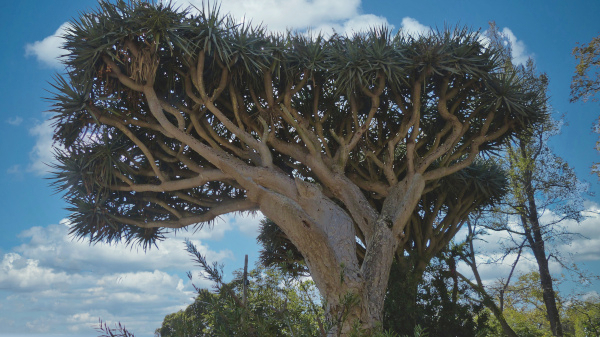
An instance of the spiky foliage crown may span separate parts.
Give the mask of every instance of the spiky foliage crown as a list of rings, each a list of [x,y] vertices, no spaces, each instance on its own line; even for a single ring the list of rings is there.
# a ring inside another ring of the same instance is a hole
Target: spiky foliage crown
[[[537,92],[525,89],[518,73],[503,70],[498,63],[497,50],[483,46],[479,34],[465,29],[450,29],[415,38],[381,28],[349,36],[335,35],[331,37],[268,33],[263,27],[240,24],[213,8],[195,10],[175,8],[172,4],[120,0],[115,2],[100,1],[99,8],[70,23],[65,39],[67,78],[58,77],[54,84],[55,140],[63,150],[57,152],[55,184],[71,205],[72,234],[95,242],[124,240],[149,245],[162,236],[162,228],[179,228],[212,220],[224,209],[242,211],[257,209],[247,200],[246,191],[231,179],[209,179],[192,188],[158,190],[160,182],[197,178],[200,171],[216,169],[208,160],[165,132],[150,112],[149,105],[139,88],[151,84],[159,99],[178,113],[167,114],[168,120],[202,143],[239,158],[246,164],[260,166],[261,160],[233,130],[237,127],[270,146],[273,165],[293,178],[319,182],[312,170],[284,149],[286,143],[303,151],[315,151],[355,181],[376,209],[386,196],[380,192],[395,179],[402,179],[411,165],[424,165],[426,172],[457,164],[478,152],[497,149],[503,141],[544,116],[543,99]],[[452,177],[461,188],[475,183],[483,195],[496,196],[491,184],[466,179],[471,172],[486,168],[478,164]],[[439,179],[431,179],[422,207],[436,207],[431,195],[442,196]],[[452,117],[442,116],[438,104],[442,95]],[[462,197],[449,190],[444,206]],[[409,160],[407,146],[416,143],[410,154],[420,159]],[[411,111],[418,111],[419,121],[415,125]],[[279,106],[293,106],[295,116]],[[350,143],[352,147],[348,155],[342,155]],[[448,142],[458,131],[459,139]],[[224,118],[235,122],[223,124]]]

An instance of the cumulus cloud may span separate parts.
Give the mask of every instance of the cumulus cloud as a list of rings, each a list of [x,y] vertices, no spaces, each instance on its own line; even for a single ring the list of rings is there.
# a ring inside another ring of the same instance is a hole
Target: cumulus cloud
[[[56,31],[56,32],[40,41],[36,41],[25,46],[25,56],[35,56],[38,61],[46,66],[54,68],[62,68],[61,59],[67,52],[62,48],[64,41],[62,37],[66,32],[69,26],[69,23],[63,23]]]
[[[585,219],[579,223],[572,221],[564,221],[564,231],[572,233],[577,233],[577,235],[573,235],[568,242],[562,242],[558,244],[557,250],[572,256],[575,262],[595,261],[600,260],[600,206],[592,202],[586,202],[587,209],[584,213]]]
[[[46,335],[67,331],[79,335],[93,336],[100,317],[111,325],[120,321],[139,336],[152,336],[154,329],[159,327],[165,315],[183,309],[193,301],[194,291],[191,282],[183,275],[188,271],[197,276],[199,271],[185,250],[184,238],[190,239],[209,262],[229,263],[236,258],[230,249],[213,250],[204,240],[220,240],[226,232],[240,232],[244,235],[256,237],[256,230],[260,217],[227,215],[214,224],[213,230],[206,234],[204,230],[168,234],[166,239],[158,243],[158,249],[152,249],[146,252],[121,245],[96,244],[91,246],[86,242],[75,241],[68,237],[69,222],[65,220],[59,224],[33,227],[22,232],[18,236],[23,243],[0,256],[0,322],[7,333],[42,333]],[[205,288],[212,286],[203,278],[194,278],[194,285]]]
[[[367,31],[371,28],[376,27],[381,27],[383,26],[393,28],[393,25],[389,24],[386,18],[370,14],[364,14],[351,18],[346,21],[339,23],[327,23],[311,28],[315,32],[320,32],[325,36],[329,36],[334,33],[350,36],[355,33]]]
[[[183,243],[184,238],[188,238],[196,245],[198,250],[210,260],[221,260],[233,258],[233,253],[229,250],[213,251],[199,239],[202,238],[211,238],[201,230],[195,233],[180,233],[179,235],[169,234],[167,239],[157,243],[158,249],[152,249],[145,252],[143,250],[125,246],[121,244],[111,245],[100,243],[90,246],[86,241],[74,241],[68,234],[69,229],[67,221],[62,224],[31,228],[22,232],[19,237],[27,242],[14,248],[13,251],[27,258],[38,261],[43,265],[51,268],[73,272],[79,271],[87,273],[104,274],[111,274],[117,272],[128,272],[134,265],[137,270],[152,271],[156,269],[163,270],[173,270],[190,263],[190,258]],[[223,226],[231,227],[227,221]]]
[[[229,13],[238,20],[251,21],[255,24],[265,24],[270,31],[285,31],[288,29],[298,29],[303,30],[307,28],[313,28],[331,24],[333,23],[340,24],[345,21],[359,16],[360,0],[295,0],[291,1],[281,0],[232,0],[221,3],[221,9],[222,13]],[[203,0],[193,0],[189,2],[198,8],[202,8]],[[184,6],[188,1],[176,1]]]
[[[522,40],[518,40],[514,33],[509,29],[509,28],[505,27],[502,29],[502,33],[506,40],[504,43],[511,46],[511,55],[513,62],[517,65],[525,65],[530,58],[533,58],[534,55],[528,52],[525,44]]]
[[[428,26],[419,23],[416,19],[408,17],[403,17],[401,25],[401,30],[404,34],[416,37],[423,35],[426,35],[432,32],[432,29]]]
[[[379,27],[384,26],[393,27],[385,17],[361,13],[360,8],[361,0],[297,0],[293,1],[277,0],[254,0],[250,1],[240,0],[232,0],[221,4],[222,13],[229,13],[236,19],[242,21],[250,21],[254,24],[263,24],[271,31],[284,32],[289,29],[303,31],[309,29],[315,32],[321,32],[327,36],[334,33],[349,35],[358,32],[367,30],[372,27]],[[200,9],[203,2],[199,0],[193,0],[190,2]]]
[[[51,120],[47,120],[37,124],[29,129],[29,134],[37,139],[34,147],[30,153],[30,164],[27,170],[39,175],[44,175],[50,172],[49,164],[54,163],[54,148],[53,150],[54,143],[52,138],[53,136],[53,129]]]

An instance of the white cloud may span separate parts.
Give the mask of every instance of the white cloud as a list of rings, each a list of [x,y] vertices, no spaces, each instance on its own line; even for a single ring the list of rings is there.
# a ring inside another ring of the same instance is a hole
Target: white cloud
[[[565,232],[575,233],[579,234],[571,237],[569,242],[559,242],[557,250],[565,254],[571,254],[575,262],[594,261],[600,260],[600,210],[598,205],[587,201],[586,206],[585,219],[579,223],[572,221],[565,221],[563,225]]]
[[[0,262],[0,285],[20,291],[26,291],[34,289],[47,289],[52,285],[54,286],[64,284],[68,281],[68,275],[64,272],[56,272],[51,268],[39,266],[39,261],[35,260],[27,259],[16,253],[9,253],[4,255],[2,262]]]
[[[594,291],[590,291],[582,295],[582,300],[587,301],[596,301],[600,300],[600,295],[598,292]]]
[[[263,217],[262,213],[258,212],[257,214],[246,214],[242,216],[231,217],[230,220],[236,228],[247,236],[254,238],[258,235],[260,227],[260,222]]]
[[[203,229],[194,234],[190,233],[182,233],[176,236],[171,233],[166,240],[157,243],[158,249],[151,249],[147,251],[126,246],[122,244],[111,245],[100,243],[90,246],[88,242],[80,241],[73,241],[68,235],[68,225],[64,223],[59,225],[50,225],[46,227],[33,227],[22,232],[18,237],[28,241],[12,250],[27,258],[39,261],[43,265],[51,268],[73,272],[91,273],[99,275],[128,272],[134,264],[136,270],[146,271],[178,269],[181,265],[190,265],[190,259],[182,239],[188,238],[196,245],[198,250],[211,261],[229,259],[233,258],[233,254],[230,250],[214,251],[200,241],[203,236]]]
[[[251,21],[255,24],[265,24],[270,31],[284,31],[287,29],[298,29],[303,30],[307,28],[314,28],[335,23],[339,24],[345,21],[359,16],[360,0],[241,0],[229,0],[221,3],[221,13],[229,13],[234,17],[239,20]],[[193,0],[189,2],[198,8],[202,8],[203,0]],[[187,1],[176,1],[185,6]]]
[[[52,138],[53,136],[53,129],[51,120],[47,120],[34,126],[29,129],[29,134],[37,138],[36,143],[30,154],[30,164],[27,170],[36,173],[34,174],[43,175],[49,173],[50,169],[49,164],[54,163],[54,152],[53,147],[54,143]]]
[[[6,121],[7,123],[14,126],[18,126],[23,122],[23,118],[19,116],[14,116],[16,117],[10,118],[7,120]]]
[[[321,32],[325,36],[329,36],[334,33],[350,36],[354,33],[366,31],[374,27],[380,27],[385,26],[393,29],[393,25],[389,24],[386,18],[370,14],[364,14],[351,18],[344,22],[338,23],[326,23],[316,27],[312,27],[314,32]]]
[[[518,40],[514,33],[509,29],[509,28],[505,27],[502,29],[502,33],[506,40],[504,44],[510,44],[511,48],[511,55],[513,62],[517,65],[525,65],[529,58],[533,58],[534,55],[528,52],[525,44],[522,40]]]
[[[38,61],[47,66],[54,68],[62,68],[61,60],[61,56],[65,55],[66,51],[62,47],[64,40],[62,37],[66,32],[69,25],[68,23],[63,23],[56,31],[53,35],[47,37],[40,41],[36,41],[25,46],[25,56],[35,56]]]
[[[138,336],[152,336],[154,329],[159,327],[165,315],[183,309],[193,301],[194,291],[191,283],[183,274],[190,270],[195,277],[200,272],[185,249],[184,238],[189,238],[209,261],[235,265],[233,252],[227,248],[216,250],[210,248],[205,240],[219,240],[227,233],[239,232],[255,238],[260,217],[225,215],[208,234],[201,230],[166,234],[167,238],[157,244],[158,248],[146,252],[121,245],[96,244],[91,246],[86,242],[74,241],[68,237],[69,225],[67,220],[55,225],[33,227],[18,234],[23,243],[0,256],[0,323],[6,333],[42,333],[46,335],[67,331],[91,337],[100,317],[110,325],[121,322]],[[194,277],[194,284],[201,288],[208,288],[212,285],[202,278]]]
[[[420,23],[416,19],[408,17],[403,17],[401,25],[401,31],[406,34],[411,36],[416,37],[423,35],[426,35],[432,32],[431,28]]]
[[[193,234],[193,237],[202,240],[211,240],[218,241],[223,239],[227,232],[235,230],[239,231],[247,236],[255,238],[258,234],[260,224],[260,220],[265,217],[259,212],[256,214],[249,213],[239,214],[227,214],[216,219],[212,225],[204,227]]]
[[[250,21],[254,24],[265,24],[270,31],[284,32],[289,29],[302,31],[309,29],[315,32],[321,32],[327,36],[334,32],[349,35],[356,32],[367,30],[372,27],[387,26],[393,28],[393,25],[389,24],[385,17],[360,13],[361,0],[295,0],[291,1],[281,0],[234,0],[221,3],[222,13],[230,13],[236,20]],[[201,0],[190,2],[201,9]]]

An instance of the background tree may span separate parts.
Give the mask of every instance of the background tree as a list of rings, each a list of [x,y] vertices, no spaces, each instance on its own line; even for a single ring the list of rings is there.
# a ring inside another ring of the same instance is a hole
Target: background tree
[[[506,153],[499,161],[508,174],[509,182],[509,193],[502,206],[495,209],[495,213],[498,218],[491,221],[490,229],[508,233],[512,240],[512,246],[508,247],[507,254],[517,253],[517,259],[512,268],[513,272],[523,249],[530,250],[538,266],[540,284],[543,294],[547,317],[554,336],[563,336],[559,310],[554,293],[554,288],[548,262],[552,259],[559,261],[560,252],[551,251],[546,243],[568,238],[569,234],[562,229],[562,222],[566,220],[582,220],[583,201],[581,195],[585,190],[585,186],[579,182],[574,172],[562,158],[556,156],[548,145],[548,139],[559,132],[560,124],[548,118],[532,126],[528,131],[521,134],[513,140],[506,143]],[[521,73],[529,90],[538,90],[543,97],[547,96],[548,78],[543,74],[537,74],[533,62],[529,61],[526,66],[515,67],[510,60],[510,43],[505,48],[504,59],[505,68]],[[492,23],[487,37],[491,44],[500,45],[503,38]],[[494,310],[495,303],[490,307],[492,311],[503,310],[503,292],[511,279],[510,275],[499,293],[499,307]],[[475,255],[472,251],[467,262],[477,275]],[[518,227],[511,226],[512,222],[520,223]],[[481,280],[477,280],[478,286],[482,287]],[[503,317],[496,315],[501,322]]]
[[[208,264],[192,244],[188,242],[188,250],[203,269],[207,278],[214,283],[214,292],[204,289],[198,289],[198,295],[195,301],[184,310],[166,316],[161,327],[156,331],[160,337],[193,336],[324,336],[326,331],[322,307],[319,302],[318,294],[313,282],[287,276],[274,268],[256,268],[248,273],[247,296],[244,302],[242,273],[237,272],[233,280],[229,282],[224,282],[222,273],[217,266]]]
[[[537,270],[515,277],[515,281],[505,287],[505,283],[498,285],[504,289],[503,316],[509,322],[514,332],[513,336],[526,337],[540,337],[553,335],[547,316],[542,290],[539,286],[540,278]],[[562,308],[560,312],[564,335],[576,337],[593,336],[600,336],[599,305],[599,299],[597,295],[593,295],[582,298],[577,295],[564,296],[557,293],[556,297],[559,304]],[[507,336],[506,332],[501,326],[500,321],[492,317],[488,325],[489,329],[486,336],[493,337]]]
[[[583,100],[584,102],[590,100],[597,101],[597,95],[600,90],[600,36],[596,36],[587,44],[579,45],[573,49],[573,54],[578,63],[575,70],[571,85],[571,102]],[[597,163],[593,165],[592,170],[600,176],[600,164]],[[600,119],[596,126],[594,131],[599,132]],[[596,149],[600,152],[600,141],[596,143]]]
[[[55,140],[65,149],[57,153],[56,184],[71,205],[72,234],[93,241],[140,243],[147,248],[167,230],[207,224],[220,214],[259,210],[275,222],[302,254],[316,284],[324,298],[328,317],[344,318],[369,331],[380,322],[393,256],[409,241],[410,221],[420,203],[433,218],[447,217],[446,225],[458,224],[470,205],[439,200],[448,192],[438,188],[442,180],[472,165],[480,152],[497,149],[499,145],[545,115],[543,101],[538,92],[528,89],[516,72],[501,71],[496,49],[483,47],[478,34],[463,29],[447,30],[417,38],[393,35],[383,27],[349,37],[335,35],[329,39],[298,34],[270,35],[262,28],[238,24],[214,10],[203,9],[199,13],[177,10],[168,4],[118,1],[114,4],[102,1],[99,8],[72,22],[66,37],[68,78],[58,78],[55,84]],[[348,334],[352,326],[338,322],[332,333]],[[360,258],[355,241],[363,242],[364,258]],[[354,298],[351,309],[343,304]]]
[[[544,298],[543,297],[543,291],[540,287],[540,277],[538,272],[534,271],[526,274],[520,275],[513,283],[506,288],[504,297],[503,314],[513,327],[518,336],[529,337],[533,337],[554,336],[550,323],[547,317],[547,312]],[[495,335],[499,336],[503,335],[499,329]],[[559,298],[557,293],[555,298]]]
[[[504,336],[513,337],[518,336],[506,319],[503,312],[503,294],[512,277],[522,251],[522,245],[519,249],[516,260],[513,264],[510,272],[507,278],[502,282],[502,287],[497,294],[491,292],[489,288],[484,285],[483,280],[479,272],[479,268],[474,241],[481,240],[481,236],[484,232],[478,229],[479,221],[482,215],[481,213],[476,213],[467,222],[468,233],[465,242],[461,243],[462,251],[459,255],[462,262],[466,263],[471,270],[474,278],[474,282],[461,273],[457,271],[459,278],[473,289],[480,303],[484,305],[489,309],[496,319],[497,324],[501,330]]]
[[[584,298],[576,299],[569,299],[569,301],[565,303],[567,317],[566,320],[571,331],[574,337],[596,336],[600,336],[600,297],[596,294],[592,294]]]
[[[588,99],[597,100],[594,96],[600,91],[600,36],[596,36],[587,44],[579,45],[573,49],[573,54],[578,63],[575,70],[575,74],[572,80],[571,87],[571,102],[582,100],[587,101]]]
[[[521,228],[510,233],[522,237],[527,241],[526,247],[530,249],[538,266],[540,285],[543,290],[543,297],[546,308],[546,313],[554,336],[563,336],[558,306],[556,302],[555,292],[549,268],[549,260],[558,259],[560,252],[552,254],[545,243],[560,240],[561,236],[568,235],[561,228],[562,222],[566,220],[582,221],[583,201],[580,194],[586,189],[578,180],[574,172],[563,159],[555,155],[548,145],[548,138],[557,133],[558,125],[549,120],[532,129],[529,135],[523,134],[513,142],[508,143],[507,164],[511,192],[506,211],[509,215],[518,217]],[[531,85],[546,93],[547,81],[544,75],[536,76],[532,64],[525,69]],[[540,220],[546,214],[546,220]],[[506,226],[504,230],[512,230]]]

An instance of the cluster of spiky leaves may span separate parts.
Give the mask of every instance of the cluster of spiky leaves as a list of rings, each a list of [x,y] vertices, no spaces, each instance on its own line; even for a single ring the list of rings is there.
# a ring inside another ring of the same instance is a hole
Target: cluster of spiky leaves
[[[383,27],[349,37],[337,35],[330,37],[267,33],[264,28],[237,23],[214,7],[195,10],[176,8],[171,4],[119,0],[114,3],[102,1],[97,9],[72,22],[65,39],[67,78],[58,77],[54,85],[55,140],[64,150],[57,152],[55,187],[65,192],[72,209],[72,234],[89,240],[139,242],[146,248],[162,236],[161,228],[178,228],[211,220],[226,210],[255,210],[246,201],[246,192],[234,180],[211,178],[193,187],[158,191],[156,185],[194,178],[216,167],[187,145],[170,137],[156,120],[139,88],[151,84],[161,101],[178,112],[167,114],[169,120],[201,143],[237,157],[250,166],[264,164],[235,130],[233,124],[269,146],[274,165],[294,178],[319,181],[310,168],[284,149],[286,142],[303,151],[315,150],[348,175],[364,182],[360,186],[373,205],[380,208],[383,196],[367,186],[392,184],[383,167],[392,167],[392,175],[401,181],[409,164],[407,144],[414,141],[416,158],[425,158],[442,146],[448,149],[429,164],[432,168],[449,166],[462,161],[472,152],[494,150],[504,140],[544,115],[542,100],[536,92],[525,87],[517,73],[504,71],[498,65],[497,50],[482,46],[478,33],[462,29],[447,30],[417,38],[392,33]],[[495,195],[492,185],[469,179],[470,170],[453,177],[459,187],[475,185],[485,195]],[[442,100],[461,127],[454,125],[438,111],[438,103]],[[435,179],[428,182],[429,194],[438,194],[443,183]],[[348,156],[338,155],[357,134],[361,134]],[[428,197],[421,202],[423,208],[431,207],[429,200],[437,199]],[[461,196],[451,193],[443,198],[459,200]],[[410,120],[415,113],[420,117],[417,124]],[[462,127],[460,138],[449,141]],[[294,108],[293,112],[280,108],[281,104]],[[269,133],[269,140],[260,138]]]

